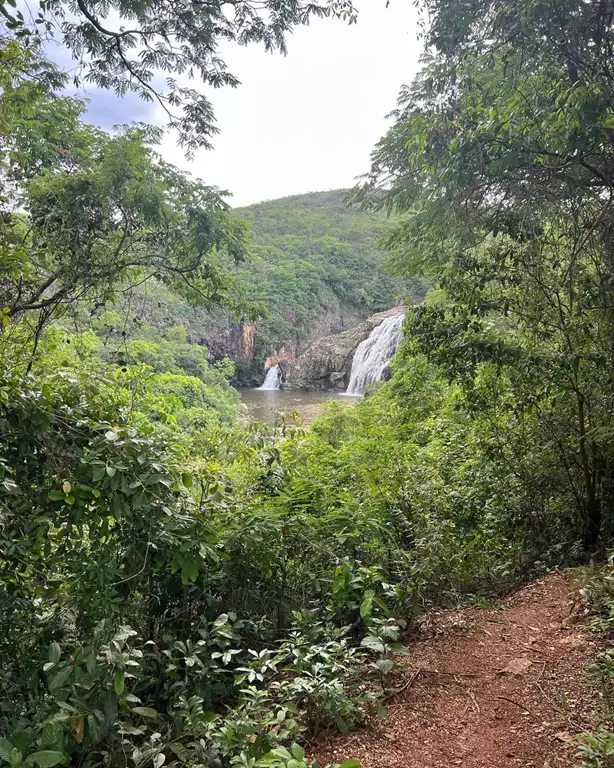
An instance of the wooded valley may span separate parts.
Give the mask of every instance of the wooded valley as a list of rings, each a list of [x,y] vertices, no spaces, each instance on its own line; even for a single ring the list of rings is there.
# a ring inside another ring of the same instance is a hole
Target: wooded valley
[[[492,607],[511,592],[558,569],[577,568],[595,645],[590,677],[600,703],[577,728],[563,700],[570,746],[563,765],[612,766],[614,578],[608,554],[614,532],[614,8],[613,0],[421,0],[421,72],[401,93],[388,130],[373,151],[370,170],[352,190],[310,193],[231,210],[223,192],[167,163],[160,154],[161,127],[134,123],[109,133],[85,121],[85,103],[66,95],[67,77],[48,57],[49,39],[68,49],[97,87],[157,100],[187,153],[216,140],[209,89],[237,84],[220,57],[221,41],[284,52],[288,35],[314,17],[361,23],[350,0],[238,2],[46,0],[31,14],[10,0],[0,0],[0,678],[0,765],[15,768],[92,767],[318,768],[313,756],[323,741],[379,721],[401,689],[412,693],[407,642],[433,608]],[[402,340],[389,368],[355,406],[336,398],[309,428],[282,416],[267,425],[243,419],[235,383],[262,383],[265,361],[285,349],[298,356],[315,338],[339,332],[403,304]],[[172,78],[193,69],[201,86],[187,89]],[[350,748],[336,768],[360,766]]]

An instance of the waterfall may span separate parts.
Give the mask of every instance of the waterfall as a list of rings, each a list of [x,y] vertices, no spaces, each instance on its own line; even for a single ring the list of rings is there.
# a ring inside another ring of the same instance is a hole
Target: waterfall
[[[278,365],[273,366],[267,371],[265,379],[261,387],[257,388],[260,390],[279,390],[281,385],[282,373],[280,366]]]
[[[404,314],[395,314],[387,318],[371,332],[370,336],[358,345],[353,359],[349,384],[345,395],[362,395],[369,384],[382,380],[391,359],[398,349],[401,339]]]

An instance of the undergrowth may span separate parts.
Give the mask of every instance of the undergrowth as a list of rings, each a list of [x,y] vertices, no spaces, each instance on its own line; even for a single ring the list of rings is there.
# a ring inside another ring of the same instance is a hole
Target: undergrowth
[[[591,566],[586,574],[581,593],[589,602],[594,614],[589,625],[591,630],[598,633],[605,639],[606,647],[598,653],[595,659],[587,669],[587,682],[598,689],[603,704],[599,722],[595,731],[582,733],[577,736],[578,752],[581,762],[578,768],[612,768],[614,764],[614,734],[611,729],[614,722],[614,626],[614,552],[610,552],[606,566]]]

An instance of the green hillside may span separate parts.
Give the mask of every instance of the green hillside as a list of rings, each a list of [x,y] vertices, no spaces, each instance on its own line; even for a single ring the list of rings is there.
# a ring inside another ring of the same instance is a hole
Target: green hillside
[[[251,228],[249,258],[238,266],[228,265],[246,299],[266,305],[266,315],[255,324],[253,361],[250,365],[243,355],[242,334],[235,318],[222,308],[210,310],[194,306],[168,286],[152,280],[122,294],[122,307],[109,307],[111,314],[99,313],[96,323],[99,331],[121,336],[127,327],[131,338],[156,342],[171,327],[184,326],[189,343],[207,346],[212,361],[229,357],[237,362],[237,380],[246,383],[259,378],[267,356],[283,347],[297,353],[315,338],[353,326],[371,314],[389,308],[401,297],[419,301],[424,293],[424,285],[418,280],[395,278],[383,268],[387,258],[379,243],[390,225],[385,216],[378,212],[368,212],[346,206],[344,190],[303,194],[261,203],[232,211],[233,218],[249,221]]]
[[[252,226],[253,256],[237,273],[250,299],[267,302],[271,315],[259,323],[256,335],[256,354],[262,354],[285,345],[295,349],[316,336],[346,327],[375,312],[388,308],[401,296],[417,299],[423,297],[424,287],[417,281],[400,281],[383,270],[386,256],[379,244],[389,225],[385,216],[378,212],[367,212],[346,206],[344,190],[297,195],[237,209],[234,214],[248,220]]]

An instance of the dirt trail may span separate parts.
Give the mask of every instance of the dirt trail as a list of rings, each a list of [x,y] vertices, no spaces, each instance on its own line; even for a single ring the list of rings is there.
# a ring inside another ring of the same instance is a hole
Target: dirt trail
[[[416,640],[409,643],[411,669],[395,682],[396,689],[407,683],[407,688],[389,703],[389,721],[374,724],[371,730],[336,738],[315,751],[321,764],[359,757],[363,768],[480,768],[570,768],[576,764],[574,747],[568,743],[570,735],[591,726],[598,704],[594,690],[586,687],[585,669],[597,647],[579,626],[576,605],[579,590],[569,574],[553,574],[524,588],[503,602],[504,611],[489,611],[475,608],[432,615]]]

